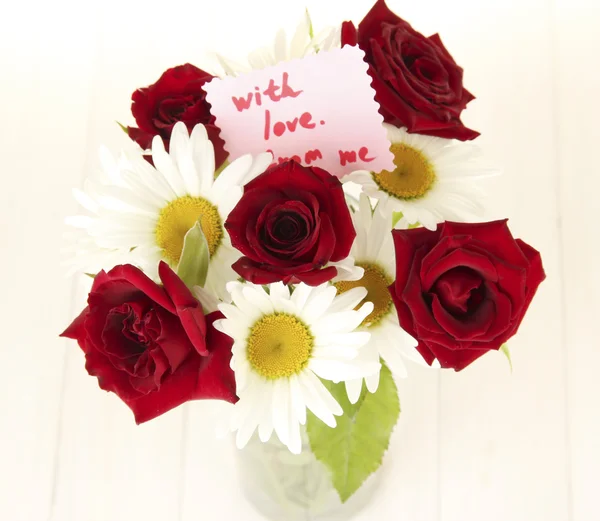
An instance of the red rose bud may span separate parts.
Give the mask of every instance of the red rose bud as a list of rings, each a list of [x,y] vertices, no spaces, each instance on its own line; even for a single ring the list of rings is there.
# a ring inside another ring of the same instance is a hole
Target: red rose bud
[[[161,263],[159,273],[164,286],[157,285],[136,267],[129,265],[118,266],[106,273],[102,271],[95,278],[88,300],[88,305],[61,336],[76,339],[85,354],[87,372],[98,379],[99,386],[118,395],[133,411],[137,423],[148,421],[189,400],[206,399],[221,399],[232,403],[236,402],[234,374],[230,367],[232,340],[218,331],[211,324],[223,315],[214,312],[205,317],[200,306],[185,285],[165,263]]]
[[[384,0],[378,0],[356,29],[352,22],[343,22],[341,36],[343,45],[358,45],[365,52],[373,87],[385,121],[396,126],[405,127],[411,132],[465,141],[476,138],[480,134],[465,127],[460,120],[460,113],[474,97],[463,86],[463,70],[454,61],[437,34],[428,38],[417,32],[406,22],[390,11]]]
[[[398,314],[400,325],[420,342],[416,348],[430,365],[436,357],[442,366],[459,371],[490,350],[498,350],[517,330],[539,285],[545,278],[540,253],[520,240],[512,237],[505,220],[473,224],[445,222],[435,231],[419,228],[407,230],[393,230],[396,259],[396,281],[389,287]]]
[[[167,151],[173,127],[177,122],[181,121],[185,123],[190,133],[196,124],[201,124],[205,125],[209,138],[213,144],[215,151],[215,163],[217,168],[223,163],[227,156],[223,141],[219,135],[219,129],[215,125],[215,119],[210,112],[210,106],[206,100],[206,95],[201,86],[213,79],[212,75],[190,64],[186,64],[169,69],[163,73],[157,82],[147,87],[136,90],[132,96],[132,113],[139,128],[127,127],[128,135],[144,149],[150,148],[152,139],[155,135],[161,135]]]
[[[272,167],[245,186],[244,195],[230,214],[225,224],[233,245],[244,255],[232,267],[244,279],[257,284],[266,284],[279,281],[286,283],[302,282],[314,286],[326,282],[336,276],[337,270],[332,266],[325,267],[329,261],[337,262],[347,257],[356,235],[340,181],[336,177],[317,167],[304,167],[294,161],[289,161]]]

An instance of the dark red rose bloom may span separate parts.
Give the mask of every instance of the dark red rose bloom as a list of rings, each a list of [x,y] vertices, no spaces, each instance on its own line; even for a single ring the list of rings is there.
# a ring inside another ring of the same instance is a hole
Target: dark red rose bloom
[[[325,267],[327,263],[340,261],[347,257],[356,234],[352,222],[340,181],[324,170],[316,167],[305,167],[291,160],[274,166],[246,185],[243,197],[229,215],[225,225],[233,245],[245,255],[233,265],[233,269],[246,280],[258,284],[266,284],[279,281],[286,283],[302,282],[315,286],[332,279],[338,272],[334,266]]]
[[[389,10],[384,0],[378,0],[356,29],[352,22],[344,22],[342,26],[342,45],[357,45],[365,51],[373,86],[385,121],[393,125],[407,127],[407,131],[463,141],[476,138],[479,133],[465,127],[460,120],[460,113],[474,97],[463,86],[463,72],[448,52],[437,34],[428,38],[417,32],[406,22]]]
[[[117,266],[107,273],[103,271],[96,276],[88,300],[88,305],[61,336],[76,339],[85,354],[87,372],[98,379],[99,386],[118,395],[133,411],[137,423],[148,421],[189,400],[204,399],[220,399],[233,403],[237,401],[234,376],[230,366],[232,339],[215,330],[212,323],[223,315],[214,312],[205,318],[201,307],[180,278],[162,261],[158,271],[164,286],[157,285],[136,267],[129,265]]]
[[[213,79],[212,75],[190,64],[186,64],[166,70],[155,84],[134,91],[132,98],[132,113],[139,128],[128,127],[128,135],[145,150],[150,148],[153,136],[158,135],[162,137],[167,151],[173,126],[180,121],[185,123],[190,133],[195,125],[200,124],[205,125],[209,138],[214,145],[215,153],[215,161],[217,169],[227,157],[223,141],[219,135],[219,130],[215,125],[215,119],[210,112],[210,106],[206,100],[206,95],[201,86]]]
[[[419,228],[408,230],[393,230],[396,258],[396,280],[389,288],[397,310],[401,326],[419,341],[417,349],[430,365],[436,357],[442,366],[459,371],[490,350],[498,350],[502,344],[515,334],[539,285],[545,278],[540,253],[519,239],[514,239],[505,220],[491,222],[472,224],[445,222],[435,231]]]

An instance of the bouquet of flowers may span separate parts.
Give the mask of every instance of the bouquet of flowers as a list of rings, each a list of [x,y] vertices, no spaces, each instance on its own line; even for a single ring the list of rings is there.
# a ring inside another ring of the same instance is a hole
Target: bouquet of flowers
[[[410,376],[411,363],[459,372],[489,351],[506,350],[506,342],[515,334],[544,274],[539,252],[511,234],[506,221],[478,222],[482,209],[482,182],[498,172],[486,165],[473,141],[480,134],[464,126],[459,116],[474,96],[463,86],[463,73],[437,35],[424,37],[379,0],[356,28],[350,21],[315,35],[308,14],[289,41],[280,31],[273,47],[253,52],[245,65],[217,56],[223,70],[213,75],[189,63],[165,71],[155,84],[134,91],[131,110],[137,126],[122,126],[137,148],[116,157],[101,150],[102,171],[73,193],[86,212],[68,219],[76,234],[70,260],[75,269],[94,278],[86,307],[62,335],[77,340],[85,355],[86,369],[103,389],[117,395],[133,412],[137,423],[147,422],[190,400],[223,400],[232,404],[228,425],[243,453],[260,508],[271,516],[290,515],[290,504],[325,515],[347,503],[381,464],[401,409],[394,379]],[[356,70],[356,80],[349,80],[332,96],[328,80],[310,90],[304,86],[319,67],[335,81]],[[370,145],[344,150],[339,140],[363,140]],[[321,98],[319,118],[309,96]],[[336,103],[352,103],[355,110],[343,112]]]

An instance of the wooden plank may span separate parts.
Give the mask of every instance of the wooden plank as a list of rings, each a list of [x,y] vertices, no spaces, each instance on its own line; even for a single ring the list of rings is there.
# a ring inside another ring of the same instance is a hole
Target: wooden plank
[[[600,292],[600,276],[597,263],[600,253],[595,227],[598,211],[598,192],[600,188],[600,167],[594,153],[600,133],[598,127],[600,110],[596,101],[600,90],[598,59],[600,52],[600,7],[597,3],[584,0],[567,1],[556,0],[554,11],[556,86],[559,120],[556,129],[557,151],[555,158],[560,170],[559,200],[561,211],[560,234],[563,268],[563,298],[561,303],[566,319],[563,335],[564,349],[564,361],[568,385],[568,437],[571,462],[570,470],[572,478],[573,521],[587,521],[598,516],[597,498],[598,470],[600,466],[600,381],[596,375],[600,362],[600,343],[595,328],[600,312],[600,306],[596,297]]]
[[[52,499],[65,353],[65,341],[57,336],[68,323],[72,297],[72,284],[64,275],[60,266],[64,216],[76,208],[69,189],[78,183],[84,160],[86,113],[89,90],[90,69],[87,62],[94,36],[77,23],[61,32],[48,22],[49,9],[41,6],[32,17],[31,6],[16,4],[5,12],[0,23],[0,65],[2,80],[0,140],[1,174],[4,186],[0,193],[0,242],[2,246],[2,351],[5,364],[0,382],[0,469],[0,517],[16,521],[46,520]],[[61,10],[58,1],[51,9]]]
[[[135,425],[131,412],[116,396],[99,390],[95,379],[86,374],[83,355],[74,342],[70,342],[68,353],[56,489],[51,519],[57,521],[84,520],[95,521],[109,521],[125,519],[176,519],[179,511],[181,448],[183,418],[182,411],[176,410],[139,427]],[[159,44],[156,38],[157,28],[147,27],[142,16],[137,18],[122,4],[122,9],[108,3],[99,7],[90,23],[97,26],[97,53],[89,58],[93,66],[92,85],[86,128],[87,140],[85,167],[76,185],[83,181],[83,177],[99,167],[97,151],[100,145],[105,143],[115,154],[129,140],[117,127],[115,120],[131,124],[129,109],[131,92],[139,86],[155,81],[152,56]],[[75,301],[78,310],[84,305],[85,291],[79,284]]]
[[[565,390],[561,304],[561,265],[559,255],[556,161],[552,152],[556,146],[553,127],[556,123],[554,100],[551,86],[553,81],[550,5],[546,0],[530,0],[522,3],[464,3],[462,9],[452,3],[447,13],[454,29],[444,39],[452,50],[458,49],[465,72],[466,84],[479,98],[467,112],[467,121],[483,133],[479,142],[486,153],[504,168],[504,175],[491,185],[490,218],[509,217],[513,232],[542,251],[548,278],[543,284],[517,336],[510,343],[515,371],[512,376],[502,355],[490,354],[459,374],[443,373],[441,393],[441,508],[443,521],[485,520],[490,521],[563,521],[569,519],[566,469],[567,461],[565,433]]]
[[[425,368],[407,362],[409,378],[397,381],[402,411],[399,422],[392,437],[389,450],[385,457],[381,471],[382,475],[378,490],[371,504],[356,518],[359,520],[386,519],[390,516],[417,521],[431,521],[439,519],[440,514],[439,451],[440,376],[439,371]]]

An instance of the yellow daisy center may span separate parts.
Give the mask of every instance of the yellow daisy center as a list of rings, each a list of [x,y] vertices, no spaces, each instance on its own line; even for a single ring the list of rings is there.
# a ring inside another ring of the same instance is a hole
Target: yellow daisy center
[[[389,313],[392,307],[392,299],[390,294],[388,288],[392,281],[381,267],[376,264],[368,263],[355,263],[364,269],[364,275],[360,280],[354,281],[345,281],[334,283],[339,293],[343,293],[355,287],[365,287],[368,293],[359,306],[364,302],[372,302],[374,306],[373,310],[365,319],[362,324],[373,326]]]
[[[314,340],[307,326],[295,316],[285,313],[275,313],[264,316],[252,326],[247,342],[247,355],[249,363],[255,371],[267,378],[272,380],[291,376],[299,373],[306,367],[312,352]]]
[[[164,257],[172,264],[177,264],[181,255],[185,235],[195,224],[199,220],[208,244],[210,256],[213,256],[221,242],[223,237],[223,229],[221,219],[216,207],[203,198],[187,195],[171,201],[161,210],[155,230],[156,243],[162,249]]]
[[[432,187],[436,179],[434,167],[427,157],[419,150],[403,143],[393,143],[391,147],[396,168],[391,172],[385,170],[371,175],[381,190],[398,199],[413,199],[423,197]]]

